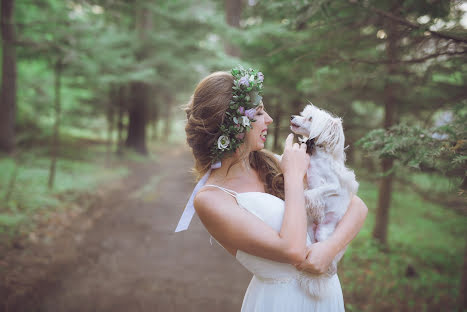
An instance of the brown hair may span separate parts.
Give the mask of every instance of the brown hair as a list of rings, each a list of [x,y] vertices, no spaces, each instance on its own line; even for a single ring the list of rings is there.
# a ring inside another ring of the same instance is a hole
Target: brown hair
[[[232,88],[234,83],[234,79],[232,75],[226,72],[215,72],[202,80],[196,88],[189,102],[184,108],[187,118],[187,123],[185,129],[188,144],[191,148],[195,161],[195,165],[192,171],[198,180],[209,170],[212,160],[211,149],[220,134],[220,126],[224,121],[225,115],[232,97]],[[256,170],[265,187],[265,191],[280,198],[284,199],[284,182],[283,175],[280,169],[279,162],[272,152],[264,150],[251,152],[249,155],[249,162],[251,167]]]

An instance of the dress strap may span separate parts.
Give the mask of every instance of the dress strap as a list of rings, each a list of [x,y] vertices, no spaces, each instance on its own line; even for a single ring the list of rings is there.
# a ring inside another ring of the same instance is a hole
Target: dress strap
[[[212,186],[220,189],[230,195],[236,198],[236,197],[238,194],[238,193],[232,190],[219,186],[211,184],[207,184],[204,186]]]
[[[210,186],[218,188],[230,195],[234,197],[235,199],[238,194],[238,193],[232,190],[226,188],[211,184],[207,184],[203,186]],[[224,246],[221,244],[211,235],[210,238],[210,243],[212,246],[212,242],[213,240],[219,245],[226,250]]]

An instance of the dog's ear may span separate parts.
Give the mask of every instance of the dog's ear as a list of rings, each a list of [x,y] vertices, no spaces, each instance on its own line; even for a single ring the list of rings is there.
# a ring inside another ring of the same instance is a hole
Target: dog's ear
[[[323,134],[323,143],[330,154],[338,158],[343,157],[344,151],[344,143],[345,139],[343,131],[342,122],[341,118],[329,118],[326,125],[325,130]]]

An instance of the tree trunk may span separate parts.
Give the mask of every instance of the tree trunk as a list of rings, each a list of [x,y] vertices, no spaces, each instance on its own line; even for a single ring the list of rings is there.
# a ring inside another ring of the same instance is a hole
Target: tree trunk
[[[225,0],[225,15],[227,24],[231,26],[236,28],[240,28],[240,19],[242,11],[242,0]],[[240,49],[232,45],[229,41],[224,41],[224,47],[226,54],[237,57],[241,56]]]
[[[148,108],[149,92],[149,87],[147,83],[140,81],[135,81],[130,84],[129,97],[130,102],[129,113],[129,122],[126,142],[126,146],[133,149],[137,152],[143,154],[147,154],[146,139],[146,129]],[[148,34],[152,27],[152,19],[151,12],[142,7],[136,9],[135,26],[139,36],[140,42],[144,43],[148,38]],[[139,61],[143,61],[146,56],[147,52],[143,44],[142,44],[136,53],[136,59]]]
[[[13,18],[14,14],[14,0],[1,0],[1,22],[2,44],[2,83],[0,97],[0,150],[8,153],[13,151],[15,146],[15,130],[14,132],[16,109],[16,55],[14,43],[15,37]]]
[[[348,146],[345,150],[346,158],[346,163],[350,165],[354,164],[355,158],[355,150],[354,145],[356,140],[351,136],[350,137],[350,133],[354,128],[351,126],[345,127],[345,124],[344,126],[344,130],[346,134],[345,139],[345,146]]]
[[[126,98],[125,87],[121,85],[118,89],[118,97],[117,101],[118,109],[117,107],[118,112],[117,119],[117,152],[116,150],[117,155],[121,155],[123,151],[122,150],[124,142],[123,141],[123,130],[124,126],[123,121],[123,117],[125,109],[125,104]]]
[[[146,139],[146,127],[147,105],[147,85],[142,82],[133,82],[130,86],[130,98],[129,121],[127,137],[125,146],[133,149],[139,153],[143,154],[147,154]]]
[[[163,142],[167,142],[169,138],[171,131],[171,120],[172,116],[171,112],[172,108],[172,100],[170,96],[168,96],[165,108],[165,114],[164,118],[165,120],[163,132],[163,136],[162,138]]]
[[[378,205],[376,215],[375,226],[373,232],[373,237],[381,243],[385,248],[387,245],[387,234],[389,219],[389,211],[392,192],[393,173],[391,172],[393,165],[393,159],[383,159],[381,165],[384,176],[381,180],[380,183],[378,195]],[[387,77],[383,93],[385,113],[384,128],[387,129],[394,124],[395,106],[398,104],[395,96],[395,86],[391,79],[397,70],[395,62],[390,62],[387,66]],[[388,37],[386,47],[386,53],[389,60],[396,60],[398,35],[395,26],[392,21],[388,21],[388,25],[387,29]]]
[[[274,152],[278,152],[279,150],[279,146],[280,128],[280,124],[282,112],[280,106],[278,105],[277,104],[274,116],[274,121],[275,125],[274,130],[274,135],[273,150]]]
[[[354,142],[350,143],[351,142],[346,142],[346,145],[349,147],[345,150],[346,156],[346,163],[350,165],[352,165],[354,164],[355,156],[355,151],[353,146],[354,144]]]
[[[58,60],[55,66],[55,120],[53,132],[53,137],[51,147],[51,163],[49,172],[48,187],[50,189],[52,189],[54,184],[56,169],[56,165],[59,149],[59,135],[61,112],[61,101],[60,97],[61,79],[61,75],[62,67],[61,60]]]
[[[157,124],[160,117],[159,116],[159,108],[158,103],[155,102],[154,101],[150,107],[151,111],[150,125],[151,127],[151,140],[157,140],[158,135],[157,130]],[[154,94],[157,92],[153,86],[151,89],[150,87],[150,92],[151,98],[155,98]]]
[[[109,92],[109,96],[107,106],[107,137],[106,160],[107,166],[110,162],[110,156],[113,143],[113,138],[115,115],[115,102],[119,99],[116,99],[117,89],[115,86],[111,86]]]

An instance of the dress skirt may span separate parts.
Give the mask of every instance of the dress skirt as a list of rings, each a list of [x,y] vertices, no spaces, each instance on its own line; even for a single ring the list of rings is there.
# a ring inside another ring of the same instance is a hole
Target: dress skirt
[[[306,293],[300,285],[298,279],[293,279],[281,281],[273,280],[262,280],[254,275],[248,286],[243,302],[241,312],[300,312],[304,311],[323,312],[340,312],[345,311],[342,291],[337,274],[332,277],[332,293],[325,297],[317,299],[312,297]]]

